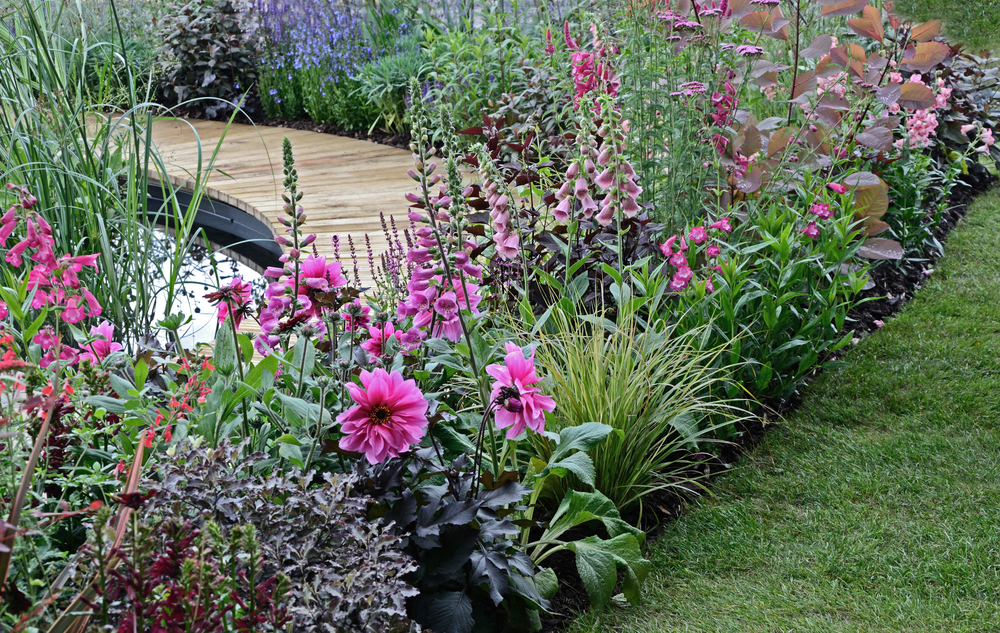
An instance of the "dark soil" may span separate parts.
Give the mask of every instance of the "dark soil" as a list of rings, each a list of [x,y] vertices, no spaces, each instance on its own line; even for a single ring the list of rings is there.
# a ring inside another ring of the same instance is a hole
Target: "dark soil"
[[[845,332],[852,330],[859,336],[877,330],[885,320],[901,308],[923,284],[932,272],[934,262],[941,254],[931,248],[919,258],[914,258],[901,265],[886,261],[873,269],[870,274],[875,286],[861,293],[861,299],[870,299],[851,310]],[[757,445],[767,430],[775,425],[781,417],[796,409],[802,402],[801,394],[797,393],[786,401],[765,402],[752,419],[740,423],[737,439],[733,443],[725,445],[718,456],[700,453],[695,461],[702,461],[698,468],[705,475],[704,484],[730,469],[743,452]],[[547,561],[559,579],[559,590],[551,603],[552,615],[543,618],[543,633],[558,631],[578,613],[589,608],[589,599],[578,574],[573,556],[567,551],[555,556]],[[637,512],[622,517],[647,531],[647,545],[655,541],[666,525],[682,513],[689,501],[676,493],[662,492],[650,495],[644,500],[645,514],[640,517]],[[966,181],[955,188],[951,197],[952,204],[934,232],[939,243],[944,243],[948,234],[965,215],[972,199],[995,182],[994,177]],[[816,377],[819,370],[806,380],[807,384]]]

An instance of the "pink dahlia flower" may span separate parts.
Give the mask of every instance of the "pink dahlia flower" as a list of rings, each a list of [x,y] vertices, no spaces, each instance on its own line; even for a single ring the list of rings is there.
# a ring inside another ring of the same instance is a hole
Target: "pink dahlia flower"
[[[100,325],[93,326],[90,331],[91,336],[97,337],[97,339],[83,347],[83,352],[80,356],[80,361],[88,360],[95,365],[109,355],[123,349],[122,345],[113,341],[114,333],[114,326],[107,321],[103,321]]]
[[[360,374],[361,387],[353,383],[347,384],[348,390],[356,405],[339,415],[337,419],[345,436],[340,440],[339,445],[343,450],[363,453],[372,465],[383,462],[387,457],[395,457],[423,439],[428,422],[426,418],[428,403],[413,380],[404,380],[398,370],[388,374],[384,369],[377,368],[370,372],[362,370]]]
[[[506,435],[507,439],[513,440],[521,434],[527,427],[540,434],[544,429],[544,412],[555,410],[555,401],[550,397],[541,394],[539,388],[531,386],[541,380],[536,374],[534,363],[534,349],[527,359],[520,348],[512,342],[505,343],[507,352],[504,365],[492,364],[486,368],[487,373],[496,380],[492,386],[491,401],[499,404],[495,414],[496,426],[502,429],[509,428]]]

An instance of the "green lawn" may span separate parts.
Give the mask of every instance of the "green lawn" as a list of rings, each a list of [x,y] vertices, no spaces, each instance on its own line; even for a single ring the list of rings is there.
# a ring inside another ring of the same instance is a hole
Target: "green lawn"
[[[698,503],[660,537],[648,553],[655,564],[640,608],[613,607],[601,614],[586,613],[569,629],[575,633],[586,631],[770,631],[943,631],[950,633],[1000,631],[1000,190],[981,197],[947,242],[947,255],[918,296],[879,332],[866,338],[847,358],[851,366],[826,372],[808,391],[803,406],[770,433],[753,453],[741,459],[737,471],[715,482],[714,496]]]

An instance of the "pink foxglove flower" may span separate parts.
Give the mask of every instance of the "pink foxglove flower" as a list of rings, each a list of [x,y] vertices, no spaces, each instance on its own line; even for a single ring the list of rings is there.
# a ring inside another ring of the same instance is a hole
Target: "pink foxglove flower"
[[[98,338],[96,340],[84,346],[83,352],[80,356],[80,361],[88,360],[95,365],[109,355],[123,349],[122,345],[113,341],[114,331],[114,326],[107,321],[103,321],[100,325],[93,326],[90,331],[91,335]]]
[[[339,445],[343,450],[363,453],[370,464],[382,463],[387,457],[395,457],[420,441],[426,432],[428,403],[413,380],[404,380],[399,372],[388,373],[383,369],[378,368],[370,372],[362,370],[360,374],[361,387],[353,383],[346,384],[350,395],[357,404],[339,415],[337,419],[345,436],[340,440]]]
[[[510,341],[505,344],[507,352],[504,365],[492,364],[486,368],[487,373],[496,380],[492,386],[491,401],[498,404],[495,414],[495,419],[498,429],[508,429],[506,437],[511,440],[516,439],[527,427],[539,434],[544,430],[544,412],[555,410],[555,401],[549,396],[542,395],[539,389],[533,386],[540,381],[534,366],[534,349],[526,359],[520,347]]]

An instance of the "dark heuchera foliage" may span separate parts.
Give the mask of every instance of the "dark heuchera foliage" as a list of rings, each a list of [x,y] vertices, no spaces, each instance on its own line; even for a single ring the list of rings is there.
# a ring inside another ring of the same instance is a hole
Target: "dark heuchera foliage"
[[[179,103],[198,98],[209,98],[191,105],[190,109],[202,112],[210,118],[233,108],[243,92],[256,81],[256,53],[245,38],[239,23],[239,13],[231,0],[191,0],[185,3],[172,0],[171,7],[163,21],[161,31],[164,42],[161,54],[166,75],[161,90],[168,103]]]
[[[409,613],[414,620],[438,633],[465,633],[471,631],[531,631],[540,627],[539,610],[549,608],[534,584],[534,565],[524,551],[518,548],[511,537],[519,532],[519,525],[507,518],[509,514],[523,508],[519,505],[530,490],[513,479],[502,477],[495,483],[490,480],[475,494],[472,489],[477,475],[466,455],[461,455],[448,466],[443,466],[434,456],[434,448],[421,450],[373,467],[359,461],[359,469],[365,478],[366,491],[381,504],[373,514],[381,514],[383,524],[392,524],[402,539],[403,549],[417,560],[419,568],[409,577],[420,593],[408,600]]]
[[[267,456],[261,453],[245,455],[245,445],[235,446],[224,441],[217,449],[196,448],[188,444],[179,446],[176,455],[164,464],[159,473],[160,481],[147,481],[145,485],[159,489],[150,506],[150,512],[196,523],[209,519],[219,524],[223,532],[242,525],[254,525],[264,564],[261,577],[283,574],[289,581],[289,590],[282,605],[294,617],[294,632],[333,631],[393,631],[407,629],[405,600],[418,592],[401,578],[416,568],[412,559],[400,550],[398,538],[389,531],[369,522],[367,515],[369,500],[352,494],[356,483],[354,476],[325,474],[321,482],[314,482],[315,474],[273,472],[260,477],[253,471]]]

